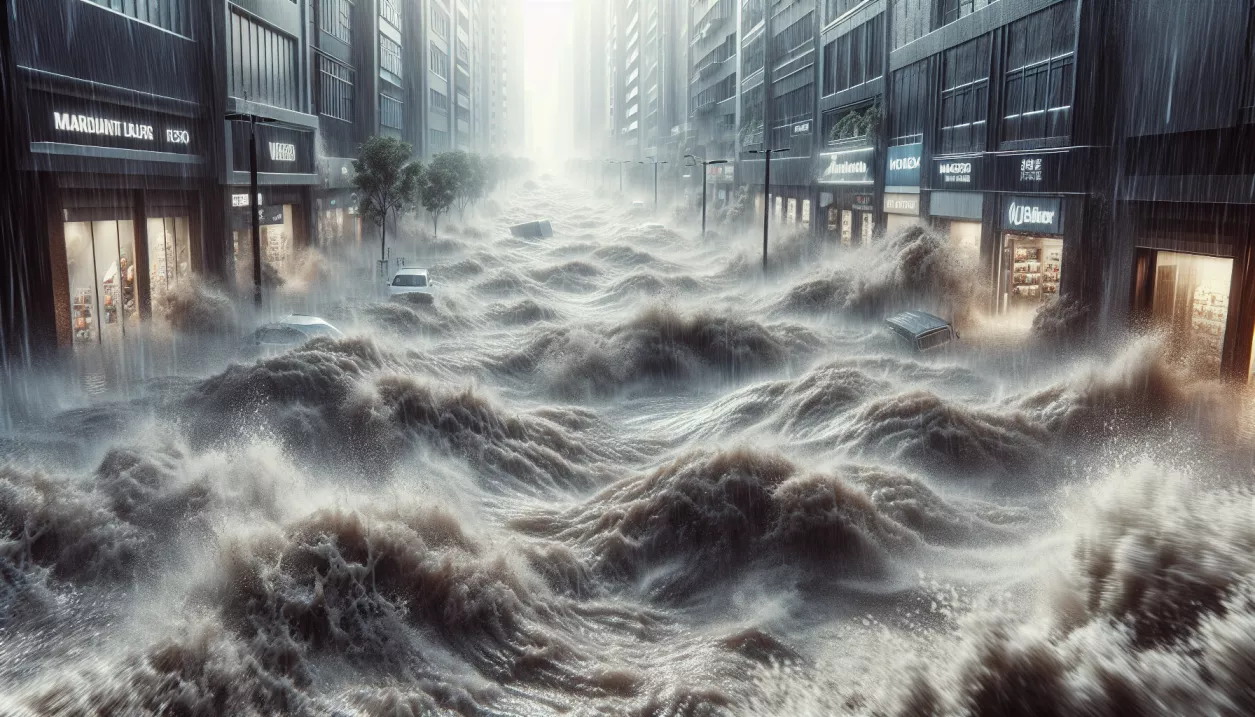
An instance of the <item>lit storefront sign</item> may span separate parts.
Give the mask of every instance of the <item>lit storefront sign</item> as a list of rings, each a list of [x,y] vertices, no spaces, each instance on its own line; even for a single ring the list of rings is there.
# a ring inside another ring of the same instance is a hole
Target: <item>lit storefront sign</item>
[[[1058,197],[1034,197],[1012,196],[1004,199],[1002,218],[1004,229],[1011,231],[1058,235],[1063,233],[1062,210],[1062,199]]]
[[[873,184],[872,164],[874,157],[874,148],[869,147],[860,149],[820,154],[823,168],[818,182],[822,184],[845,184],[868,185]]]
[[[886,186],[917,187],[920,183],[920,170],[922,151],[922,142],[913,144],[889,147],[887,152],[886,181]]]

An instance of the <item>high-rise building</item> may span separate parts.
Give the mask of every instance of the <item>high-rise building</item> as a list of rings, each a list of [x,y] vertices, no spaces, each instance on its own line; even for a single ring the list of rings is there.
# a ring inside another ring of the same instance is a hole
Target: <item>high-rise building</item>
[[[608,133],[609,103],[607,84],[609,54],[607,50],[607,0],[574,0],[572,8],[573,76],[574,138],[575,150],[597,161],[604,159],[609,139]]]

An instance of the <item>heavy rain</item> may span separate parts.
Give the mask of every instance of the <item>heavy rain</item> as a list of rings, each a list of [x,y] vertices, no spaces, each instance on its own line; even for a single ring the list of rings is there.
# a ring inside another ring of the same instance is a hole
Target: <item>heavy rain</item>
[[[1255,714],[1255,362],[1255,13],[1249,0],[2,0],[0,34],[0,714],[5,717],[554,715],[878,717]]]

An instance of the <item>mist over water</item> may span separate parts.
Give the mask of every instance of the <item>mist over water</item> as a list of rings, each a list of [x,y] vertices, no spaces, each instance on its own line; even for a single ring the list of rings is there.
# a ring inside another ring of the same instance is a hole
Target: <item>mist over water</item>
[[[145,377],[100,397],[56,387],[56,377],[37,376],[9,409],[0,470],[0,714],[9,715],[766,715],[1239,715],[1255,713],[1255,503],[1243,397],[1184,373],[1157,336],[1118,336],[1080,346],[1059,343],[1076,309],[1062,306],[1020,334],[981,314],[978,272],[943,239],[916,228],[846,251],[780,232],[766,274],[758,264],[758,238],[718,229],[703,240],[692,223],[655,217],[546,177],[510,189],[432,239],[407,226],[395,250],[432,269],[434,296],[379,299],[356,278],[378,254],[370,241],[356,255],[311,255],[272,292],[270,311],[315,310],[348,334],[261,359],[236,354],[237,337],[260,320],[221,288],[193,285],[166,298],[157,334],[198,355],[176,375]],[[915,307],[958,318],[964,341],[948,356],[901,354],[879,325],[886,312]],[[509,224],[550,217],[553,238],[512,238]]]

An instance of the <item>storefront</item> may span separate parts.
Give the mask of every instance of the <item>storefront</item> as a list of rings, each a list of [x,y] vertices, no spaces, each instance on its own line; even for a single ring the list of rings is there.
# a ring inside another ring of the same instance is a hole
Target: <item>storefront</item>
[[[358,217],[358,195],[352,183],[354,174],[350,160],[324,157],[319,159],[319,174],[321,178],[321,185],[315,194],[316,224],[316,238],[318,246],[327,249],[355,247],[361,242],[361,227]]]
[[[874,215],[873,173],[874,147],[864,147],[848,150],[821,154],[818,179],[820,216],[823,220],[822,231],[845,246],[868,244],[872,241],[875,232]]]
[[[885,215],[885,234],[891,235],[919,222],[920,210],[920,186],[922,147],[920,142],[906,145],[892,146],[887,149],[886,170],[886,183],[883,204]]]
[[[1032,197],[1011,195],[1003,198],[1001,245],[998,260],[997,304],[999,313],[1018,315],[1031,323],[1032,314],[1045,303],[1058,297],[1064,261],[1063,202],[1062,197]]]
[[[735,164],[730,162],[722,164],[710,164],[705,167],[707,175],[708,191],[710,195],[707,199],[716,210],[723,209],[733,199],[735,182]]]
[[[43,181],[50,188],[40,195],[47,205],[33,208],[47,216],[47,251],[51,261],[51,295],[58,344],[63,347],[113,344],[138,331],[170,292],[202,271],[199,175],[203,168],[199,132],[193,118],[154,109],[33,90],[27,96],[30,139],[30,181]]]
[[[974,256],[980,256],[984,239],[983,224],[986,196],[983,192],[982,171],[985,159],[980,155],[967,155],[933,160],[930,183],[932,188],[929,211],[933,227],[948,236],[962,250]]]
[[[251,127],[247,121],[228,122],[231,132],[231,186],[227,187],[229,225],[231,233],[231,255],[237,287],[251,286],[254,280],[252,236],[249,194],[250,162],[249,143],[251,130],[257,134],[258,210],[263,282],[269,284],[282,283],[295,266],[299,253],[310,245],[315,221],[326,221],[328,230],[334,227],[343,241],[346,225],[352,238],[358,233],[345,207],[330,207],[332,198],[337,204],[349,198],[337,195],[327,199],[324,207],[317,206],[313,200],[314,188],[320,181],[314,162],[314,134],[312,129],[278,124],[261,124]]]

